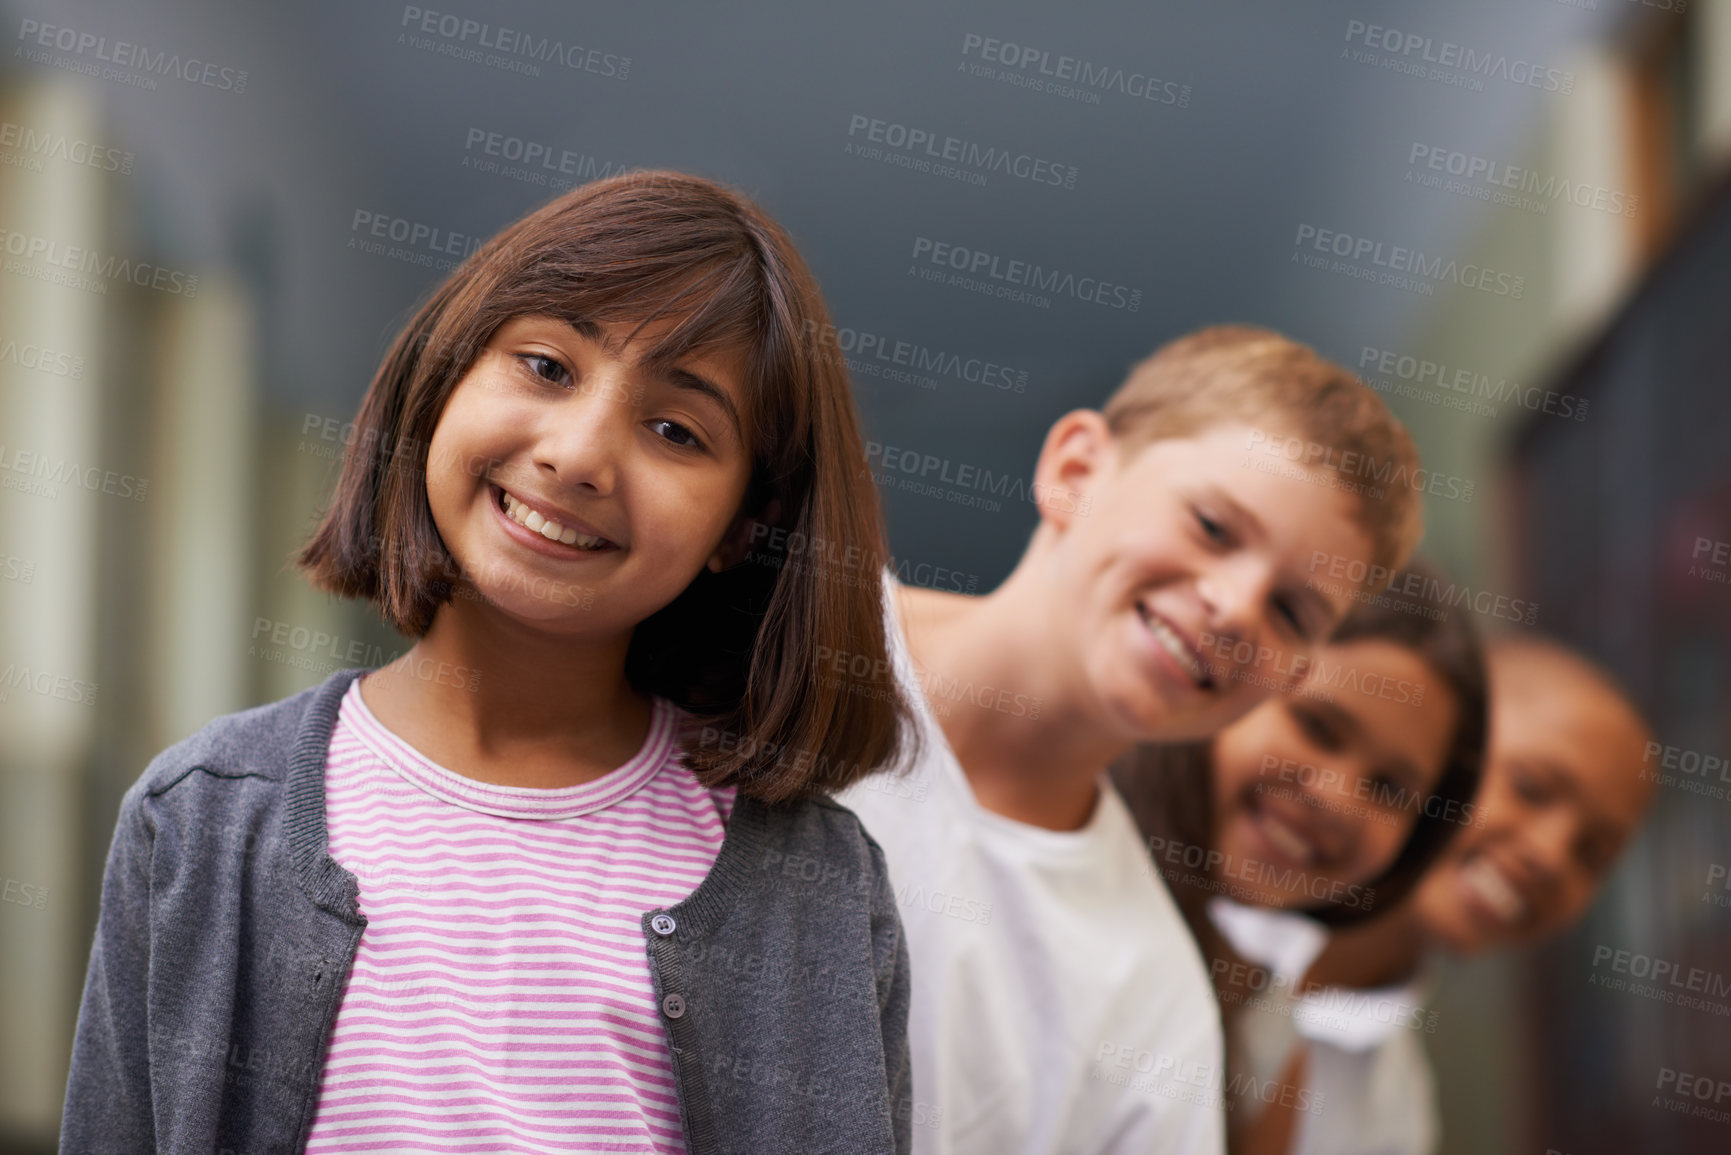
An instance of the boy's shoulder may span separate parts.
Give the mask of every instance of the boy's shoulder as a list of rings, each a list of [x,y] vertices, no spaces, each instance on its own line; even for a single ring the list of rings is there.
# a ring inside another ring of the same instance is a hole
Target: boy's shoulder
[[[196,771],[220,779],[259,778],[278,782],[287,776],[309,709],[318,701],[333,713],[343,689],[364,670],[344,670],[331,674],[324,682],[282,699],[215,718],[193,734],[173,744],[154,757],[132,789],[151,798],[170,791]]]

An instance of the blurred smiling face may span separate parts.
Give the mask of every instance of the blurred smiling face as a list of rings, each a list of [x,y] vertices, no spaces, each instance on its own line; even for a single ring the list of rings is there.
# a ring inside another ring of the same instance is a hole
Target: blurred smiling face
[[[1309,679],[1292,695],[1264,703],[1216,737],[1212,749],[1216,847],[1234,867],[1232,894],[1242,901],[1266,907],[1310,907],[1335,892],[1327,884],[1358,885],[1374,879],[1390,866],[1415,825],[1419,807],[1441,777],[1459,708],[1427,664],[1410,650],[1385,640],[1361,639],[1318,649]],[[1340,686],[1422,686],[1423,694],[1366,693]],[[1272,880],[1295,873],[1305,879],[1303,888],[1283,887]],[[1245,863],[1266,863],[1274,872],[1243,869]],[[1337,688],[1306,693],[1319,680]]]
[[[1489,739],[1485,775],[1475,807],[1481,825],[1468,826],[1419,887],[1416,907],[1427,931],[1456,953],[1470,954],[1539,940],[1575,922],[1590,904],[1643,815],[1652,786],[1640,778],[1646,735],[1643,725],[1616,696],[1572,665],[1542,653],[1516,651],[1492,655]]]
[[[741,505],[752,467],[745,439],[744,356],[711,352],[652,367],[639,360],[660,330],[650,326],[627,343],[634,324],[614,322],[575,328],[557,317],[517,317],[498,328],[450,395],[431,439],[427,468],[428,502],[441,539],[487,604],[517,620],[553,632],[601,635],[626,631],[676,598],[717,552]]]
[[[1356,523],[1356,499],[1311,469],[1303,481],[1248,468],[1249,425],[1216,424],[1190,436],[1159,438],[1123,455],[1098,414],[1082,411],[1059,420],[1042,454],[1039,480],[1048,496],[1042,515],[1064,538],[1050,551],[1049,566],[1069,623],[1067,659],[1094,695],[1104,722],[1129,741],[1172,741],[1207,737],[1270,695],[1290,687],[1302,672],[1301,658],[1341,620],[1350,590],[1307,588],[1308,561],[1314,550],[1369,561],[1372,551],[1369,537]]]

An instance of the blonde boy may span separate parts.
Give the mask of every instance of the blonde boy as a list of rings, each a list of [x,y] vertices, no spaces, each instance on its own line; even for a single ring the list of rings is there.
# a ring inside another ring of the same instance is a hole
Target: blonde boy
[[[1416,467],[1412,442],[1375,395],[1346,370],[1272,331],[1222,325],[1177,339],[1137,366],[1103,409],[1069,412],[1050,428],[1035,471],[1041,521],[1014,572],[991,594],[977,598],[895,585],[890,602],[898,677],[921,692],[922,749],[902,777],[864,781],[842,795],[885,849],[913,959],[911,1114],[916,1152],[1218,1152],[1222,1147],[1220,1022],[1205,967],[1104,769],[1138,743],[1204,738],[1301,676],[1305,655],[1344,615],[1355,589],[1308,580],[1317,556],[1345,558],[1357,571],[1391,572],[1403,563],[1421,533],[1417,492],[1402,482]]]

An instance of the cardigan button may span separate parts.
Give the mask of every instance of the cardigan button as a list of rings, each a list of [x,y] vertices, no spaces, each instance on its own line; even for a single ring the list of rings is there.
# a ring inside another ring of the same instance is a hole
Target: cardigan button
[[[670,916],[664,913],[655,915],[651,920],[651,928],[657,934],[664,937],[672,935],[676,928],[676,921]]]
[[[686,1011],[686,1004],[684,998],[676,992],[664,997],[661,1003],[661,1009],[667,1018],[675,1020],[682,1018]]]

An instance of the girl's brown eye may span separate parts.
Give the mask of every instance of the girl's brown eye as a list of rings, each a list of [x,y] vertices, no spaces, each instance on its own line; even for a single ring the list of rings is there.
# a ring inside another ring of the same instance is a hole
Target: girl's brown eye
[[[536,376],[554,384],[564,384],[569,376],[564,366],[554,358],[538,354],[521,354],[521,360]]]
[[[689,429],[677,422],[665,419],[659,419],[650,423],[660,436],[674,444],[684,447],[695,447],[701,444],[699,440]]]
[[[1314,711],[1300,707],[1290,707],[1290,714],[1307,739],[1318,748],[1331,752],[1337,752],[1343,744],[1340,735],[1332,725]]]
[[[1300,638],[1307,638],[1308,634],[1300,615],[1290,599],[1283,596],[1276,599],[1276,610],[1284,618],[1292,632]]]

